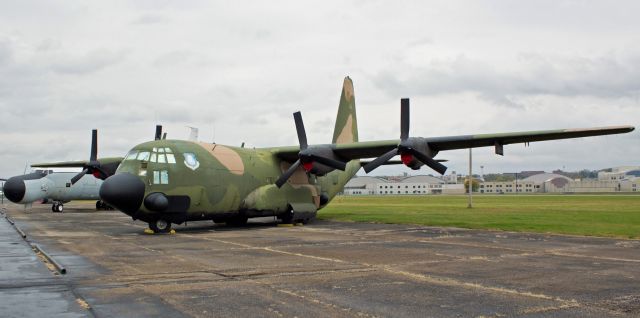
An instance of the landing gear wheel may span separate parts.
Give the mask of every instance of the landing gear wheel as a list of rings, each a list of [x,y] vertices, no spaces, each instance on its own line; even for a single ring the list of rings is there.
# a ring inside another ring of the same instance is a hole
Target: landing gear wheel
[[[100,201],[96,201],[96,210],[99,211],[104,209],[104,206],[102,202]]]
[[[61,203],[57,205],[56,206],[56,212],[63,213],[64,208],[62,203]]]
[[[281,223],[284,224],[293,224],[294,219],[293,221],[294,214],[293,210],[290,210],[286,212],[281,216]]]
[[[52,204],[51,210],[52,212],[56,212],[57,208],[57,204],[53,203],[55,204]]]
[[[156,233],[168,233],[171,231],[171,227],[172,223],[166,221],[161,219],[159,219],[154,222],[150,222],[149,225],[150,229],[152,230]]]

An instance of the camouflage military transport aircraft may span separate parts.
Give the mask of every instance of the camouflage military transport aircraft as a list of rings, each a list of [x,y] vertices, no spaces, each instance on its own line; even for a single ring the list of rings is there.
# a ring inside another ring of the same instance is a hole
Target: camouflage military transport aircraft
[[[54,172],[50,170],[37,170],[32,173],[16,176],[8,179],[4,186],[5,197],[15,203],[30,204],[36,201],[52,202],[52,212],[63,212],[64,203],[74,200],[87,200],[99,199],[98,193],[102,180],[114,174],[123,157],[97,158],[97,130],[93,130],[90,157],[89,161],[78,161],[35,164],[31,167],[79,167],[83,168],[82,172],[74,175],[67,172]],[[96,201],[96,209],[111,209],[108,205],[100,200]]]
[[[378,158],[363,165],[367,173],[398,155],[406,166],[416,170],[425,165],[444,175],[446,167],[432,158],[442,151],[474,147],[493,146],[497,154],[503,155],[503,146],[508,144],[633,132],[634,127],[626,126],[599,128],[556,130],[427,138],[409,136],[409,99],[402,99],[400,139],[359,142],[353,85],[349,77],[344,79],[332,143],[309,146],[300,112],[293,113],[300,146],[251,149],[191,141],[158,139],[137,145],[127,154],[114,175],[105,180],[100,190],[100,199],[136,219],[149,223],[150,228],[156,232],[169,232],[172,225],[194,220],[210,220],[232,224],[242,224],[252,217],[275,216],[287,223],[309,221],[340,192],[361,167],[361,158]]]

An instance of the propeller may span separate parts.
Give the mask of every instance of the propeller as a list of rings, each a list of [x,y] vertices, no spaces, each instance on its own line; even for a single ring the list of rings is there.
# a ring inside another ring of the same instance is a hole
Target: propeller
[[[108,173],[103,170],[100,163],[97,159],[97,130],[93,128],[92,133],[92,137],[90,157],[89,162],[82,166],[83,170],[71,179],[71,184],[74,184],[82,178],[86,174],[93,174],[97,178],[105,180],[108,176]]]
[[[298,159],[289,168],[289,169],[282,174],[275,183],[278,188],[282,187],[291,176],[292,176],[301,164],[307,173],[312,170],[314,162],[336,169],[344,171],[346,168],[346,163],[341,161],[319,155],[315,153],[314,148],[309,148],[305,129],[301,114],[300,112],[295,112],[293,115],[300,147],[300,150],[298,154]]]
[[[410,112],[409,99],[404,97],[401,101],[401,127],[400,142],[398,146],[370,162],[363,167],[366,173],[368,173],[385,163],[395,156],[399,154],[403,163],[408,166],[412,161],[417,160],[431,168],[440,174],[444,174],[447,169],[448,168],[435,160],[426,153],[419,150],[419,148],[427,148],[425,143],[419,139],[409,137],[410,119]]]

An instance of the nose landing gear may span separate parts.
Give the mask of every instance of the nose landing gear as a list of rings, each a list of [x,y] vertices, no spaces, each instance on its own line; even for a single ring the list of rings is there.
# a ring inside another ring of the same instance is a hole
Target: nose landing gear
[[[171,229],[172,223],[162,219],[158,219],[149,223],[149,228],[156,233],[170,233]]]
[[[52,212],[63,213],[64,207],[63,208],[63,203],[54,201],[52,205]]]
[[[113,210],[113,208],[104,202],[100,200],[98,201],[96,201],[96,211],[105,210]]]

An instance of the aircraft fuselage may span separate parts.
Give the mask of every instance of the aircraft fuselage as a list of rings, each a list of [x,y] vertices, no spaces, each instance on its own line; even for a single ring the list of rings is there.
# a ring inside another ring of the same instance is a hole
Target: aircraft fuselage
[[[346,171],[332,171],[323,176],[308,175],[301,166],[281,189],[273,183],[290,165],[276,157],[271,148],[252,149],[176,140],[155,140],[138,145],[130,151],[120,165],[116,173],[102,189],[100,194],[102,199],[136,219],[151,223],[159,219],[178,224],[186,221],[211,219],[221,221],[261,216],[281,216],[294,210],[307,218],[312,216],[338,193],[360,167],[359,161],[353,160],[347,166]],[[125,191],[131,195],[121,195]]]

